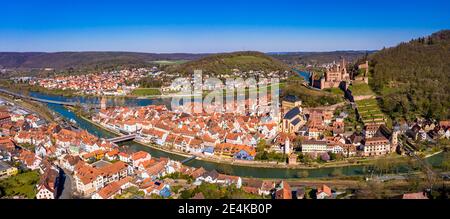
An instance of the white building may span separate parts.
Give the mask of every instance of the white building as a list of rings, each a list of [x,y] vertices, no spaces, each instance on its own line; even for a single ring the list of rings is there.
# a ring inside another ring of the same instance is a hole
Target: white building
[[[305,153],[322,152],[326,152],[328,151],[327,146],[327,142],[324,140],[307,140],[303,142],[302,143],[302,152]]]

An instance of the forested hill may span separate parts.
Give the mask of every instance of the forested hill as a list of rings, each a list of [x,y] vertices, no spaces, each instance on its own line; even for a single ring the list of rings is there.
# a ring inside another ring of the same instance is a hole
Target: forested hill
[[[175,72],[183,74],[191,74],[195,70],[200,69],[204,72],[210,75],[214,75],[227,74],[231,73],[234,69],[238,69],[243,72],[254,71],[263,71],[267,72],[274,71],[290,71],[289,66],[282,62],[263,53],[250,51],[243,51],[241,52],[226,53],[218,54],[214,54],[203,58],[178,65],[174,65],[168,68],[167,71],[173,73]]]
[[[320,65],[330,63],[334,61],[338,61],[343,58],[349,62],[353,62],[377,51],[331,51],[329,52],[293,52],[269,53],[269,55],[290,65]]]
[[[426,37],[415,39],[392,48],[384,49],[371,55],[370,58],[372,68],[370,85],[382,98],[381,106],[391,117],[396,119],[404,117],[409,120],[414,119],[416,115],[438,119],[450,119],[450,30],[444,30]]]
[[[78,68],[84,68],[105,67],[121,65],[141,65],[150,64],[151,61],[164,60],[194,60],[205,56],[208,54],[196,54],[178,53],[168,54],[146,53],[122,52],[58,52],[54,53],[34,52],[26,52],[22,53],[16,52],[0,52],[0,66],[7,68],[53,68],[57,69]]]

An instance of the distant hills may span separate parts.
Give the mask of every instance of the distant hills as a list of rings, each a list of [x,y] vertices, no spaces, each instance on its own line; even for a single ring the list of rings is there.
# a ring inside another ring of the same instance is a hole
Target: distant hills
[[[178,65],[173,65],[166,69],[167,72],[172,73],[176,72],[181,74],[192,73],[194,70],[199,69],[208,74],[212,75],[229,74],[235,69],[245,72],[252,71],[263,71],[267,72],[276,71],[290,71],[290,67],[284,63],[272,57],[260,52],[248,51],[244,51],[242,52],[224,53],[211,55],[195,60]]]
[[[418,38],[406,43],[402,43],[395,47],[382,50],[369,56],[371,65],[371,72],[372,78],[368,81],[373,90],[381,96],[381,103],[382,109],[395,119],[404,119],[411,120],[418,116],[424,116],[429,118],[442,119],[450,119],[450,30],[444,30],[425,37]]]
[[[151,65],[155,61],[169,60],[167,61],[184,60],[188,61],[197,60],[212,55],[226,55],[224,54],[210,54],[172,53],[146,53],[124,52],[58,52],[54,53],[36,52],[0,52],[0,67],[16,69],[29,69],[52,68],[59,70],[63,70],[71,68],[77,69],[82,68],[92,69],[105,67],[118,66],[134,66]],[[276,61],[279,60],[289,65],[303,63],[303,64],[320,63],[329,63],[344,57],[350,61],[357,59],[365,55],[367,51],[337,51],[333,52],[290,52],[268,53],[265,54],[253,51],[253,55],[262,57],[268,55],[276,60],[265,57],[265,61],[261,59],[263,65],[273,62],[278,68],[281,64]],[[219,63],[232,67],[236,67],[235,64],[252,65],[250,59],[239,63],[232,63],[237,60],[228,60]],[[197,63],[191,63],[179,68],[183,68],[197,65]],[[199,61],[205,63],[215,58],[210,58]],[[369,54],[374,51],[368,51]],[[239,53],[233,53],[239,55]]]
[[[7,68],[52,68],[56,69],[79,68],[108,67],[118,65],[149,65],[151,61],[168,60],[194,60],[205,56],[208,54],[196,54],[178,53],[168,54],[146,53],[122,52],[60,52],[54,53],[32,52],[19,53],[17,52],[0,52],[0,66]]]

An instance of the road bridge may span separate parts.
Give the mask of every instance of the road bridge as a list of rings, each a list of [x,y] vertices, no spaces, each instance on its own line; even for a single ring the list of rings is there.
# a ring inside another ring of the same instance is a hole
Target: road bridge
[[[77,102],[70,102],[51,100],[34,97],[28,96],[10,91],[5,89],[0,88],[0,92],[13,96],[19,98],[31,100],[46,103],[55,104],[69,106],[76,106],[81,104]],[[91,108],[99,108],[100,105],[98,104],[82,104]]]
[[[193,157],[189,157],[187,158],[180,162],[183,164],[188,162],[197,158],[197,156],[195,155],[191,156]]]
[[[131,134],[129,135],[125,135],[121,136],[108,139],[107,140],[113,143],[117,143],[127,141],[133,140],[137,137],[136,136],[135,134]]]

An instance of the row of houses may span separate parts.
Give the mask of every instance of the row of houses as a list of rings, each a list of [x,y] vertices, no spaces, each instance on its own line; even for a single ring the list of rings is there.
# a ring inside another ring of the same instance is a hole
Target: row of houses
[[[393,132],[387,135],[384,135],[381,130],[384,129],[388,129],[383,125],[375,125],[376,129],[373,129],[374,125],[367,125],[364,130],[362,135],[355,133],[347,137],[343,135],[338,135],[326,137],[322,139],[309,139],[302,142],[301,147],[303,153],[325,153],[329,152],[346,156],[344,157],[361,156],[365,157],[385,155],[396,151],[398,140],[398,132]],[[371,130],[377,130],[373,132],[373,134]]]
[[[300,144],[302,153],[316,155],[326,153],[342,154],[345,157],[360,156],[364,157],[385,155],[396,151],[398,140],[399,131],[395,129],[391,130],[384,125],[372,123],[367,124],[361,133],[354,132],[351,134],[345,133],[345,126],[344,119],[348,116],[345,112],[335,116],[333,110],[315,109],[302,109],[300,100],[294,97],[290,97],[282,102],[285,107],[283,107],[284,116],[282,122],[282,129],[284,133],[278,136],[279,139],[285,139],[288,135],[291,142],[296,136],[302,139]],[[277,139],[275,139],[281,147],[284,147],[284,153],[294,151],[285,147],[286,143]]]
[[[271,139],[276,136],[278,128],[277,124],[273,119],[265,117],[239,115],[232,113],[216,113],[186,114],[167,110],[164,106],[148,106],[136,108],[119,107],[103,110],[97,115],[93,117],[93,121],[99,123],[105,127],[119,131],[125,131],[129,133],[136,133],[139,141],[146,143],[151,143],[189,153],[211,156],[215,155],[232,157],[238,159],[243,159],[252,160],[255,155],[254,149],[260,139]]]
[[[246,179],[242,186],[243,190],[249,193],[267,197],[270,197],[274,199],[305,199],[305,188],[303,187],[292,188],[290,184],[285,181],[266,180],[250,179]],[[315,199],[331,199],[336,198],[336,191],[331,190],[331,188],[324,184],[314,189],[315,193]]]
[[[170,184],[161,179],[166,175],[178,172],[189,175],[195,179],[195,184],[199,185],[204,182],[220,184],[226,186],[233,184],[240,186],[241,178],[220,174],[214,171],[206,171],[202,168],[198,169],[184,166],[179,162],[165,158],[153,158],[148,152],[142,151],[133,152],[122,150],[116,145],[104,139],[98,138],[83,130],[69,130],[52,123],[46,123],[38,127],[26,126],[21,125],[21,118],[13,122],[10,117],[4,116],[2,126],[11,125],[15,130],[0,138],[0,149],[2,162],[9,163],[21,163],[20,169],[38,171],[40,175],[40,179],[36,186],[36,199],[51,199],[58,198],[61,188],[61,180],[62,170],[67,175],[72,175],[74,183],[74,189],[79,196],[101,199],[113,198],[129,188],[134,187],[143,192],[146,196],[153,195],[168,197],[172,195]],[[5,175],[12,176],[11,168],[4,168]]]

